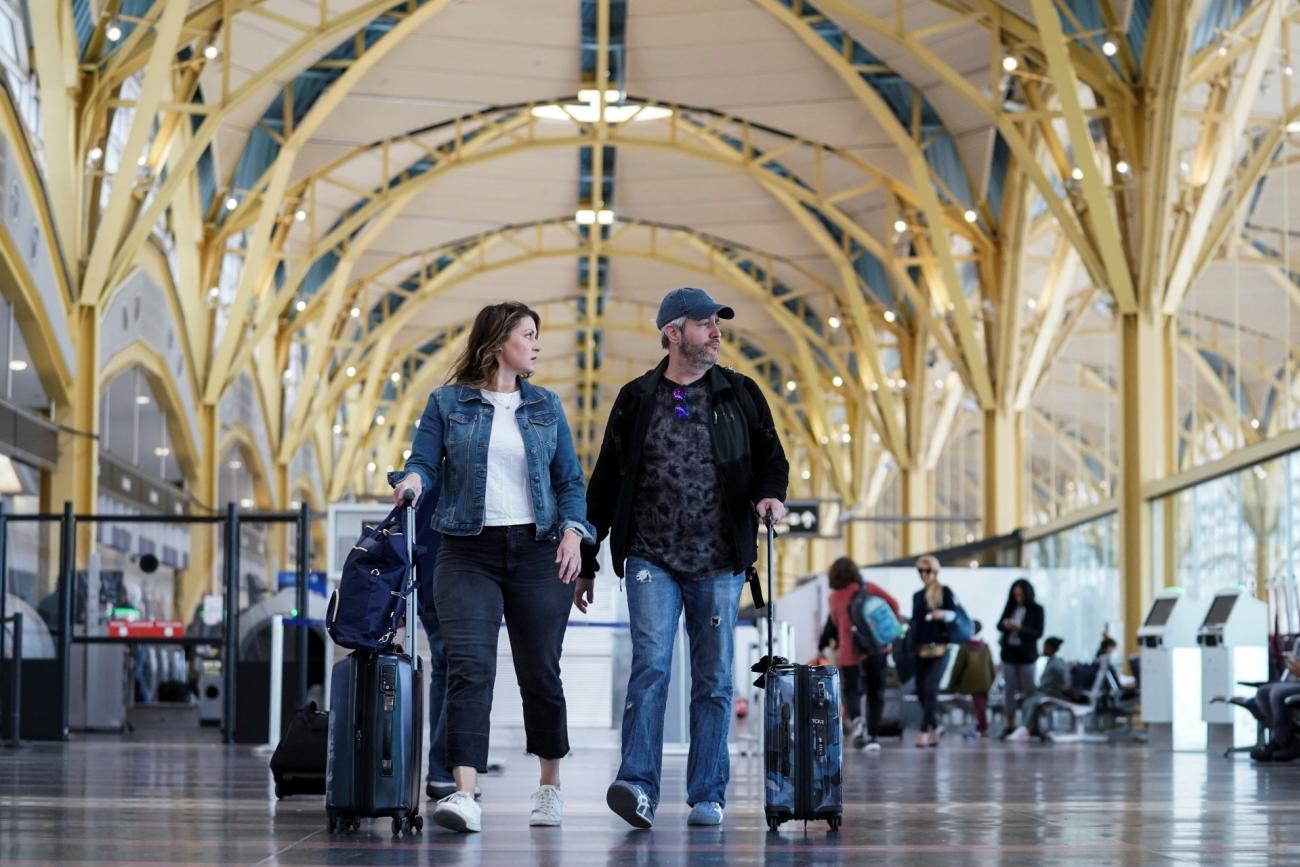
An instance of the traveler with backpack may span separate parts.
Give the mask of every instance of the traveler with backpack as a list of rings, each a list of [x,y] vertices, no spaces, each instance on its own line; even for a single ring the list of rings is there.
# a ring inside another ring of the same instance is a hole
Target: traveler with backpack
[[[883,708],[883,698],[888,657],[899,631],[897,627],[901,617],[896,600],[878,584],[863,580],[856,564],[850,558],[842,557],[834,561],[828,571],[828,580],[831,590],[828,605],[837,640],[842,693],[854,746],[873,752],[881,750],[878,738]],[[886,630],[892,620],[893,629],[882,636],[874,631],[864,609],[873,609],[882,606]],[[862,700],[865,692],[867,709],[865,727],[862,712]]]
[[[941,736],[938,709],[938,696],[951,641],[950,625],[957,622],[959,606],[952,591],[940,583],[938,577],[940,566],[936,557],[924,554],[917,562],[917,572],[924,586],[914,594],[909,635],[913,636],[916,652],[916,694],[922,709],[922,723],[916,739],[916,747],[938,747]]]
[[[581,541],[595,539],[586,517],[583,475],[558,395],[529,383],[539,352],[539,315],[521,303],[509,302],[483,307],[473,322],[466,347],[443,385],[432,393],[420,420],[404,478],[396,486],[393,499],[400,504],[407,492],[439,491],[431,525],[442,537],[434,579],[434,601],[447,653],[446,752],[458,790],[438,802],[432,820],[444,827],[467,832],[480,830],[481,810],[473,798],[478,774],[486,770],[499,623],[504,615],[521,692],[528,753],[538,755],[541,771],[529,825],[560,825],[559,760],[569,752],[566,710],[559,665],[574,580],[579,570]]]
[[[1002,737],[1020,740],[1028,736],[1028,719],[1018,728],[1016,724],[1016,713],[1020,701],[1031,696],[1035,690],[1035,666],[1038,656],[1038,642],[1044,631],[1044,610],[1036,601],[1033,586],[1024,578],[1013,581],[998,626],[1001,636],[1001,654],[1006,722]]]

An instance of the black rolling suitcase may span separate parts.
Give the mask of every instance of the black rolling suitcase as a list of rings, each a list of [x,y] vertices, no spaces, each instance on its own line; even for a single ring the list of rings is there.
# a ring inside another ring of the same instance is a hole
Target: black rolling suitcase
[[[273,775],[276,798],[302,794],[320,795],[326,793],[326,774],[328,730],[328,714],[318,710],[315,702],[311,702],[295,714],[277,745],[270,761],[270,768]]]
[[[838,669],[833,666],[808,666],[773,657],[772,622],[774,615],[773,558],[774,531],[768,523],[768,653],[764,675],[765,815],[769,828],[775,832],[784,821],[826,820],[831,831],[838,831],[842,820],[842,764],[841,701]]]
[[[405,543],[411,574],[407,586],[408,599],[403,646],[383,651],[356,651],[335,665],[332,674],[326,797],[329,831],[356,832],[362,818],[391,818],[393,835],[422,831],[423,817],[419,815],[423,727],[422,666],[415,648],[416,579],[413,560],[414,508],[403,509]]]

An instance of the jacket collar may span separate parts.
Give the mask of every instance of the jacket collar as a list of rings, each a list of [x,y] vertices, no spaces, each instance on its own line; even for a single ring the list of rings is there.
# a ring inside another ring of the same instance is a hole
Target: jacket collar
[[[665,356],[657,366],[634,381],[633,386],[643,396],[653,394],[660,382],[664,377],[668,363],[668,356]],[[715,395],[725,390],[731,389],[731,384],[720,370],[718,364],[713,364],[702,378],[707,382],[710,393]]]
[[[517,378],[517,382],[519,386],[521,395],[521,406],[545,401],[545,394],[539,387],[531,385],[527,379]],[[475,401],[485,404],[490,403],[481,393],[481,389],[465,384],[461,384],[457,386],[458,391],[457,395],[459,402],[471,402]]]

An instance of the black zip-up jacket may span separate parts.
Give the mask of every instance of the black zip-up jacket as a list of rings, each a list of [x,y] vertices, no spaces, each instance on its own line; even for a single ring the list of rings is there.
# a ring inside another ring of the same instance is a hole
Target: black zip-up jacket
[[[1025,614],[1019,633],[1020,641],[1018,645],[1008,644],[1008,639],[1012,633],[1003,627],[1003,621],[1010,619],[1017,606],[1013,601],[1008,601],[998,622],[998,629],[1001,634],[1001,658],[1004,663],[1029,664],[1036,662],[1039,655],[1037,644],[1044,630],[1044,611],[1041,605],[1027,601],[1025,605]]]
[[[757,560],[758,520],[754,505],[762,499],[773,498],[784,501],[788,483],[789,465],[773,424],[771,412],[758,386],[745,375],[715,365],[705,374],[714,421],[710,428],[714,459],[737,555],[736,572],[743,572]],[[581,576],[591,578],[597,572],[597,555],[601,541],[609,535],[615,572],[622,578],[632,526],[632,501],[643,448],[653,415],[655,392],[666,370],[667,357],[654,369],[622,387],[612,407],[597,462],[587,487],[587,517],[596,529],[596,545],[583,543]]]

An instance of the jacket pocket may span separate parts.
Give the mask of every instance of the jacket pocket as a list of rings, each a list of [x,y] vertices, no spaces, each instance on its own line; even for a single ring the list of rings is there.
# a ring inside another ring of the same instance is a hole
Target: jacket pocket
[[[474,416],[463,412],[456,411],[448,414],[448,418],[445,427],[444,440],[446,446],[462,444],[470,439],[474,426]]]

